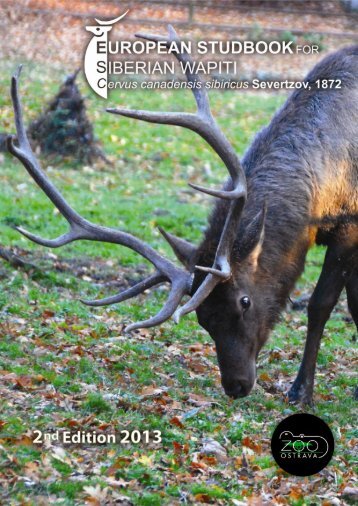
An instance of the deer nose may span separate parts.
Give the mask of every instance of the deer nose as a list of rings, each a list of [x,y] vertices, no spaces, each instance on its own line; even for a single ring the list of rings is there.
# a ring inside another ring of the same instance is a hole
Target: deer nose
[[[249,394],[251,390],[253,385],[248,381],[246,380],[242,380],[238,381],[227,383],[223,381],[223,385],[226,395],[235,399],[243,397],[245,397]]]

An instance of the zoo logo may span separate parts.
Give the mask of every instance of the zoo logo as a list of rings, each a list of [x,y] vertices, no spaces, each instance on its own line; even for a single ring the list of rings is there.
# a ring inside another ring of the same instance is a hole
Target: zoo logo
[[[272,454],[277,464],[284,470],[291,474],[299,476],[310,476],[324,469],[330,461],[334,450],[334,439],[331,431],[328,425],[321,419],[316,416],[305,413],[299,413],[290,416],[281,421],[276,428],[273,433],[271,441],[271,448]]]
[[[290,431],[285,431],[280,434],[279,439],[282,439],[283,446],[281,450],[281,458],[323,458],[327,453],[329,448],[327,440],[321,436],[308,436],[301,434],[298,436],[294,436]]]
[[[102,21],[95,18],[95,21],[99,24],[92,26],[86,26],[86,30],[94,34],[87,47],[84,58],[84,73],[91,88],[100,96],[106,99],[108,91],[107,87],[108,79],[108,73],[107,69],[108,65],[108,33],[112,30],[113,25],[125,17],[129,10],[128,10],[115,19],[107,21]],[[99,71],[106,68],[105,72]]]

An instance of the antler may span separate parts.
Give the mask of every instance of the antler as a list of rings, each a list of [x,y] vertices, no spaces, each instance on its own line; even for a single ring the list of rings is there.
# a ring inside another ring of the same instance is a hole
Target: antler
[[[227,217],[217,248],[215,258],[212,267],[196,266],[196,269],[206,272],[207,276],[189,301],[183,306],[177,309],[184,295],[191,292],[192,274],[179,268],[159,254],[148,245],[129,233],[93,224],[78,214],[68,203],[42,170],[31,149],[23,123],[21,106],[18,94],[18,83],[21,67],[12,79],[11,93],[14,110],[18,146],[13,136],[8,136],[8,150],[21,161],[31,176],[62,214],[69,224],[69,231],[55,239],[44,239],[19,227],[15,228],[31,240],[42,245],[55,248],[80,239],[107,242],[123,245],[135,251],[151,262],[156,267],[156,272],[125,291],[98,301],[82,301],[90,306],[97,306],[118,303],[140,294],[146,289],[165,282],[171,282],[171,289],[166,303],[157,315],[147,320],[129,325],[126,330],[156,326],[173,316],[177,323],[181,316],[193,311],[200,305],[219,283],[227,281],[231,275],[230,259],[238,225],[247,194],[246,179],[238,157],[230,143],[220,129],[212,115],[206,90],[198,74],[192,73],[187,67],[186,75],[188,82],[193,84],[192,89],[197,105],[196,114],[177,112],[157,112],[122,109],[107,109],[108,112],[138,119],[149,122],[176,125],[191,129],[205,139],[225,164],[230,176],[230,181],[223,190],[208,189],[194,184],[189,185],[199,191],[230,201]],[[153,41],[164,41],[168,44],[181,41],[170,24],[168,28],[169,33],[168,37],[153,35],[136,35],[142,38]],[[184,245],[188,251],[189,244],[175,238],[169,234],[161,232],[179,257]],[[193,65],[191,57],[186,53],[174,53],[180,63]]]
[[[186,74],[188,82],[193,84],[192,89],[197,106],[196,114],[179,112],[156,112],[141,110],[130,110],[122,108],[107,109],[108,112],[149,122],[181,126],[192,130],[202,136],[224,162],[231,178],[232,190],[215,190],[192,184],[189,185],[197,190],[219,198],[231,200],[229,209],[223,230],[221,235],[212,267],[196,266],[196,269],[209,273],[193,297],[185,305],[177,310],[174,315],[175,322],[179,320],[181,316],[194,310],[198,307],[219,283],[227,280],[231,277],[230,257],[235,239],[235,235],[247,194],[246,179],[238,157],[230,143],[220,129],[212,115],[206,90],[198,74],[189,72],[193,62],[190,56],[185,52],[175,52],[176,59],[183,65],[187,65]],[[166,42],[168,46],[175,41],[180,48],[180,40],[173,27],[168,25],[168,37],[156,35],[139,34],[135,36],[155,42]]]
[[[87,301],[86,304],[94,306],[109,304],[120,302],[137,295],[149,288],[168,281],[172,284],[169,296],[164,306],[157,315],[147,320],[129,325],[126,330],[128,331],[140,328],[155,326],[169,319],[179,305],[184,295],[190,293],[192,279],[189,273],[179,268],[159,254],[148,245],[131,234],[118,230],[100,226],[92,223],[81,216],[72,208],[42,170],[32,150],[28,140],[23,122],[21,105],[18,94],[18,84],[21,68],[20,66],[17,72],[12,78],[11,85],[11,95],[13,104],[17,136],[17,146],[14,135],[7,138],[8,151],[21,161],[30,175],[49,198],[67,221],[70,227],[69,231],[55,239],[44,239],[27,231],[20,227],[16,227],[18,231],[33,241],[44,246],[55,248],[80,239],[112,243],[125,246],[135,251],[151,262],[156,267],[156,273],[148,277],[134,286],[117,295],[98,301]]]

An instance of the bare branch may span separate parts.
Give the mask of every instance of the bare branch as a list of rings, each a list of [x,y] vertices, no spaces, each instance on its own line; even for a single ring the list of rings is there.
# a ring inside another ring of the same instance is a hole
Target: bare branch
[[[23,268],[26,270],[34,269],[37,270],[38,268],[37,266],[29,262],[25,261],[9,249],[7,249],[0,247],[0,257],[7,261],[12,266],[16,268]]]

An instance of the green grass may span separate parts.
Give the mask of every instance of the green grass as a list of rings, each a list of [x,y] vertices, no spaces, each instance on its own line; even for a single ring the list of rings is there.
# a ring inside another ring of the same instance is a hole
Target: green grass
[[[287,495],[288,504],[321,504],[319,496],[329,492],[338,497],[342,486],[352,477],[356,411],[352,396],[354,385],[352,365],[354,327],[346,321],[346,306],[342,300],[329,321],[318,360],[315,412],[330,424],[336,439],[336,451],[330,467],[319,475],[304,480],[280,473],[269,452],[269,439],[279,419],[302,408],[288,405],[283,391],[296,374],[303,349],[307,319],[304,311],[284,313],[259,359],[259,384],[248,398],[232,402],[222,393],[213,345],[192,314],[175,327],[171,321],[149,332],[139,332],[128,338],[122,335],[122,323],[155,314],[166,296],[164,292],[154,292],[124,304],[102,309],[89,309],[78,300],[113,293],[103,282],[139,277],[138,265],[147,269],[144,260],[125,248],[100,243],[78,242],[51,253],[21,237],[10,225],[21,225],[40,235],[52,238],[66,230],[66,224],[16,161],[6,156],[1,164],[0,232],[2,245],[21,247],[40,270],[24,272],[1,262],[0,335],[1,402],[0,407],[0,475],[5,501],[10,504],[82,504],[96,489],[114,501],[118,495],[126,495],[136,505],[178,504],[184,496],[189,503],[205,501],[217,504],[230,504],[233,498],[244,502],[264,491],[277,498],[280,494],[272,478],[279,477],[282,488],[290,483],[304,491],[302,498]],[[90,94],[87,101],[89,114],[95,123],[96,133],[108,155],[115,161],[114,166],[79,167],[66,162],[46,168],[50,176],[78,211],[96,223],[122,228],[139,236],[170,257],[171,253],[156,229],[159,224],[176,235],[199,241],[212,202],[187,188],[187,181],[216,186],[227,176],[219,160],[199,138],[193,141],[193,134],[173,127],[142,124],[102,112],[105,106],[120,104],[133,108],[194,110],[190,92],[123,92],[114,93],[107,104]],[[256,131],[266,123],[285,98],[281,95],[257,95],[227,92],[210,94],[214,114],[241,156]],[[161,430],[162,443],[88,447],[51,444],[38,447],[31,442],[31,431],[37,429],[49,433],[64,429],[96,431]],[[57,71],[41,74],[31,66],[23,71],[21,89],[27,122],[34,117],[56,90],[62,75]],[[306,268],[294,296],[311,291],[320,271],[324,251],[317,247],[309,253]],[[0,129],[14,130],[8,91],[9,64],[0,65]],[[211,437],[227,448],[228,462],[208,461],[199,454],[203,438]],[[241,442],[249,436],[261,449],[247,451]],[[198,405],[190,398],[194,394],[209,400],[213,404]],[[153,385],[161,389],[157,395],[144,394]],[[247,453],[247,467],[241,462],[243,450]],[[87,95],[89,90],[81,81],[81,87]],[[203,169],[210,165],[212,175]]]

